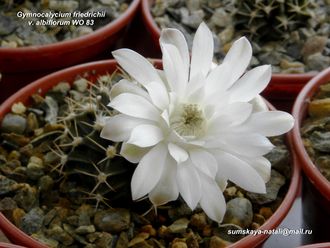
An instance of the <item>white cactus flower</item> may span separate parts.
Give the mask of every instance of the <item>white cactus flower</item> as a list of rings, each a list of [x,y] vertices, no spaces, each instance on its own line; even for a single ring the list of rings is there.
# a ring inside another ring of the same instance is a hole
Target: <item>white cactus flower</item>
[[[183,34],[175,29],[164,29],[161,34],[160,42],[163,56],[163,71],[156,70],[149,61],[132,50],[122,49],[113,52],[114,57],[122,68],[133,78],[134,83],[124,79],[112,87],[110,106],[121,113],[109,118],[100,135],[104,138],[118,142],[123,142],[120,154],[132,163],[138,163],[132,178],[131,185],[133,201],[147,196],[156,207],[177,199],[180,194],[191,209],[195,209],[198,203],[210,218],[218,222],[222,221],[226,208],[223,192],[228,180],[248,191],[265,194],[265,184],[270,176],[270,162],[263,156],[273,149],[273,144],[265,137],[281,135],[292,128],[294,120],[290,114],[279,111],[254,111],[256,99],[260,101],[259,94],[269,83],[271,76],[271,65],[259,66],[245,73],[252,56],[252,49],[248,40],[243,37],[233,43],[222,64],[212,67],[213,49],[213,40],[211,32],[203,22],[198,29],[194,38],[191,57]]]

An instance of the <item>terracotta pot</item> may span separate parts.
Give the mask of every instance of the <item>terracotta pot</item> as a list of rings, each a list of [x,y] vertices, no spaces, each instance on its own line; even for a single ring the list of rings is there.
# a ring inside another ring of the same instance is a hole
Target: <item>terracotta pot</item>
[[[276,103],[275,106],[288,111],[291,109],[291,102],[297,95],[303,87],[316,73],[305,73],[301,74],[274,74],[270,83],[263,93],[266,98],[272,102]],[[150,10],[150,7],[154,0],[142,0],[142,11],[143,19],[146,27],[149,31],[156,47],[160,48],[159,44],[160,30],[153,17]]]
[[[9,96],[27,84],[43,76],[62,68],[89,61],[109,58],[111,54],[110,51],[111,47],[122,36],[125,29],[131,21],[139,8],[140,0],[132,0],[131,4],[125,12],[118,18],[110,23],[87,35],[77,38],[46,45],[34,46],[15,48],[4,48],[0,47],[0,71],[2,74],[2,80],[0,80],[0,87],[6,90],[0,94],[0,104]],[[108,50],[107,53],[101,53]],[[104,54],[108,54],[106,57]]]
[[[301,136],[300,129],[303,121],[307,114],[308,102],[314,95],[319,88],[319,86],[330,80],[330,68],[328,68],[309,81],[298,96],[294,104],[292,113],[296,121],[294,128],[290,135],[290,139],[299,160],[299,164],[302,168],[305,174],[304,179],[302,196],[303,208],[303,219],[309,229],[316,230],[313,234],[313,239],[312,241],[316,243],[329,241],[329,229],[327,227],[330,220],[330,183],[321,173],[314,164],[305,149]]]
[[[25,247],[12,244],[0,242],[0,248],[25,248]]]
[[[46,92],[56,84],[61,81],[71,82],[75,79],[77,75],[81,75],[90,72],[91,77],[94,78],[99,75],[109,72],[110,73],[116,69],[116,63],[113,59],[112,60],[104,61],[90,63],[76,66],[51,74],[36,81],[28,85],[6,100],[0,107],[0,122],[5,114],[10,111],[12,104],[18,101],[28,104],[30,96],[37,91],[42,94]],[[261,227],[261,229],[268,230],[276,228],[281,222],[287,214],[291,207],[298,191],[300,184],[300,176],[299,167],[296,162],[296,156],[292,153],[292,177],[288,191],[283,201],[277,210]],[[31,237],[24,233],[15,226],[0,213],[0,227],[10,240],[18,244],[24,245],[28,247],[39,248],[45,248],[45,246],[33,239]],[[250,235],[235,243],[234,247],[255,247],[259,245],[267,239],[268,235],[260,235],[252,236]],[[157,60],[154,62],[159,69],[161,66],[161,62]]]
[[[319,88],[319,86],[329,81],[330,79],[330,67],[320,73],[308,82],[306,86],[302,90],[299,94],[294,104],[292,113],[296,121],[293,131],[291,134],[291,139],[294,145],[294,149],[297,153],[300,164],[304,172],[309,179],[313,186],[321,193],[324,198],[324,202],[326,207],[330,210],[330,183],[321,173],[314,164],[310,158],[306,151],[301,137],[300,130],[303,121],[307,114],[308,102],[315,94]]]
[[[87,35],[77,38],[45,45],[14,48],[4,48],[0,47],[0,73],[16,73],[30,71],[52,70],[65,67],[86,61],[94,57],[107,49],[118,39],[119,31],[123,30],[133,18],[139,7],[140,0],[133,0],[127,10],[116,19],[110,23]]]

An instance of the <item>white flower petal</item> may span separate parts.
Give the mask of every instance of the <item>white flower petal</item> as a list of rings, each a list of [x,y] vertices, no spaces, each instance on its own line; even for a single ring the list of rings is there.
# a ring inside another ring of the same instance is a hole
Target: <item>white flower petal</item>
[[[190,208],[193,210],[195,209],[201,197],[201,184],[199,175],[196,170],[194,166],[192,165],[190,159],[185,162],[177,165],[177,176],[176,178],[180,194]]]
[[[151,120],[158,121],[160,113],[159,112],[154,105],[153,105],[147,100],[141,96],[136,95],[129,93],[123,93],[114,98],[108,105],[109,106],[124,114],[134,117],[146,119]]]
[[[101,132],[100,136],[105,139],[111,140],[116,142],[127,141],[131,135],[131,131],[138,125],[151,123],[150,121],[142,119],[131,117],[123,114],[119,114],[108,118],[104,127]]]
[[[151,148],[143,148],[130,144],[123,142],[121,146],[121,148],[120,155],[121,155],[127,160],[132,163],[138,163],[143,157],[150,149]]]
[[[139,95],[147,99],[148,100],[150,100],[150,98],[147,92],[143,89],[137,85],[132,82],[125,79],[122,79],[117,83],[112,86],[110,93],[110,98],[111,100],[115,98],[117,96],[123,93],[131,93],[137,95]]]
[[[163,111],[161,115],[162,119],[163,119],[167,126],[168,128],[170,126],[169,115],[168,110],[167,109]]]
[[[129,140],[126,142],[140,147],[149,147],[155,145],[160,142],[163,138],[163,134],[162,130],[158,127],[154,125],[153,125],[143,124],[145,125],[140,125],[135,127],[132,131]]]
[[[230,96],[230,102],[237,102],[235,101],[243,102],[247,102],[251,100],[261,93],[265,89],[269,82],[271,78],[271,69],[270,65],[262,65],[264,66],[259,66],[249,71],[242,76],[231,88],[228,93]]]
[[[204,77],[207,75],[211,68],[213,56],[214,46],[213,36],[211,32],[205,23],[201,23],[195,34],[195,36],[193,42],[192,50],[191,63],[190,79],[195,78],[193,77],[197,74],[201,72]]]
[[[205,92],[204,87],[202,87],[200,88],[191,94],[190,95],[187,99],[187,102],[192,103],[198,103],[196,104],[203,102],[205,97]]]
[[[151,149],[141,160],[134,172],[132,178],[131,185],[132,195],[133,201],[141,198],[150,192],[156,185],[159,181],[165,167],[166,157],[168,154],[165,144],[160,143]]]
[[[232,134],[224,135],[223,138],[224,142],[227,146],[222,149],[231,151],[233,153],[238,154],[249,157],[260,156],[264,155],[271,151],[274,147],[274,146],[266,137],[256,133],[249,133],[245,134],[236,134],[238,135]]]
[[[232,71],[233,70],[231,67],[232,65],[228,63],[223,63],[221,64],[216,66],[208,75],[205,81],[205,90],[207,95],[211,95],[215,94],[219,96],[220,95],[224,92],[233,84]]]
[[[143,85],[146,85],[151,82],[157,82],[162,83],[162,81],[159,75],[154,67],[149,61],[139,54],[129,49],[121,49],[117,50],[112,52],[112,53],[114,57],[121,67],[132,77],[138,82]]]
[[[248,157],[262,156],[266,154],[272,150],[274,146],[267,138],[259,134],[255,133],[234,133],[229,130],[228,133],[224,132],[213,137],[209,137],[206,141],[205,148],[217,149],[218,148],[224,151],[243,156]]]
[[[227,176],[225,176],[223,171],[220,169],[218,169],[215,180],[222,192],[223,191],[226,189],[226,188],[228,184],[228,180]]]
[[[220,151],[216,151],[218,152],[214,152],[214,157],[215,156],[218,162],[219,167],[219,171],[223,171],[226,176],[227,176],[229,180],[246,190],[251,192],[260,193],[266,193],[266,189],[265,182],[255,169],[251,167],[248,163],[230,154]]]
[[[166,87],[165,88],[164,84],[160,84],[156,82],[152,82],[145,86],[145,87],[147,90],[151,99],[155,106],[156,106],[160,109],[164,109],[168,106],[169,102],[169,96]]]
[[[222,93],[231,87],[241,76],[245,71],[251,59],[252,55],[252,49],[250,43],[244,36],[233,43],[224,60],[221,64],[215,67],[209,74],[207,78],[205,83],[205,87],[206,95],[213,95],[212,98],[217,97],[221,97]]]
[[[243,160],[245,161],[255,169],[263,179],[266,183],[270,179],[271,171],[271,164],[269,160],[268,160],[264,157],[256,157],[254,158],[244,158]]]
[[[223,63],[228,63],[231,69],[229,73],[230,73],[229,82],[229,86],[235,82],[244,73],[246,69],[249,64],[252,57],[252,48],[250,42],[244,37],[242,37],[234,42],[224,59]]]
[[[183,97],[185,92],[188,81],[188,74],[189,72],[185,70],[181,56],[177,48],[174,46],[170,44],[161,44],[162,51],[163,55],[163,65],[167,80],[172,90],[173,91],[177,94],[179,98]]]
[[[218,167],[217,162],[216,160],[212,154],[202,149],[195,148],[189,150],[189,154],[193,164],[201,171],[213,179],[214,179],[217,173],[217,169]]]
[[[179,192],[176,180],[177,166],[177,164],[175,160],[169,156],[167,156],[165,163],[165,167],[163,171],[162,175],[158,183],[155,187],[149,194],[149,198],[152,203],[154,206],[158,206],[163,205],[171,201],[173,201],[177,199],[179,195]]]
[[[196,73],[193,78],[191,78],[187,85],[186,93],[186,97],[188,97],[192,94],[193,94],[202,87],[204,87],[205,79],[205,77],[200,73]]]
[[[258,95],[249,102],[250,103],[253,105],[253,110],[254,114],[255,112],[259,112],[268,111],[269,109],[264,99],[259,95]]]
[[[169,143],[168,146],[168,150],[170,154],[177,162],[177,163],[181,163],[187,160],[189,156],[187,152],[184,149],[177,145],[173,143]]]
[[[164,85],[167,89],[168,91],[170,88],[170,87],[167,81],[167,80],[164,70],[156,69],[158,74],[159,74],[160,77],[164,84]]]
[[[215,221],[219,223],[221,223],[223,218],[226,211],[226,203],[223,194],[218,186],[214,180],[206,175],[202,173],[200,173],[201,185],[202,191],[203,193],[201,197],[200,204],[205,213],[209,216],[208,217]]]
[[[262,135],[270,137],[280,135],[285,133],[289,131],[293,127],[294,123],[294,118],[289,114],[285,112],[281,111],[269,111],[263,112],[253,113],[248,120],[239,127],[238,126],[237,132],[257,132]]]
[[[225,107],[218,110],[218,114],[216,114],[216,117],[212,118],[209,123],[209,127],[208,128],[209,134],[217,134],[215,133],[226,131],[229,127],[238,125],[242,123],[248,119],[252,112],[252,105],[248,103],[238,102],[237,102],[225,106]]]
[[[182,61],[184,66],[185,74],[186,72],[188,76],[189,70],[190,57],[189,53],[188,46],[183,34],[179,30],[171,28],[167,28],[162,30],[160,38],[160,43],[163,44],[171,44],[175,46],[178,50],[181,56]]]

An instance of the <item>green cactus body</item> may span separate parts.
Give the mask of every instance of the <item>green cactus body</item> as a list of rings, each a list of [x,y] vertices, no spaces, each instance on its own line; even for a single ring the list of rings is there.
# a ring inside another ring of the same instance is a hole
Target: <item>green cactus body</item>
[[[60,110],[57,123],[61,124],[65,127],[61,135],[55,139],[53,148],[50,152],[55,154],[60,159],[55,163],[50,164],[52,171],[56,172],[63,176],[62,187],[65,192],[67,184],[66,181],[75,182],[75,187],[68,191],[69,195],[72,195],[75,201],[86,200],[93,200],[96,204],[96,208],[101,203],[114,205],[117,199],[122,203],[131,199],[130,192],[130,182],[132,171],[135,167],[127,163],[124,158],[118,156],[120,145],[100,138],[100,132],[108,115],[112,115],[112,110],[105,105],[110,102],[109,94],[109,90],[113,81],[113,76],[108,75],[99,78],[98,83],[92,86],[88,90],[88,82],[83,79],[75,81],[73,89],[68,92],[70,96],[66,97],[64,108]],[[76,197],[77,194],[82,197]]]
[[[236,11],[234,15],[236,24],[236,29],[241,31],[243,34],[247,35],[251,38],[263,40],[276,40],[283,39],[287,33],[305,25],[309,18],[313,18],[313,9],[315,5],[314,1],[310,0],[244,0],[236,0],[235,4],[236,6]]]

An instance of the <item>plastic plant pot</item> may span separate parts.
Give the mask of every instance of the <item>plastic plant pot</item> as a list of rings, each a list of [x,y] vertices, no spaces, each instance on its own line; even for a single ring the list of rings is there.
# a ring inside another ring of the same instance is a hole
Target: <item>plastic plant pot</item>
[[[300,164],[305,174],[309,180],[312,184],[323,197],[324,206],[330,211],[330,183],[320,172],[312,161],[307,152],[303,144],[302,138],[300,133],[300,129],[303,121],[307,115],[308,102],[315,94],[319,88],[319,86],[329,81],[330,79],[330,67],[320,73],[309,81],[299,94],[294,104],[292,113],[296,121],[293,131],[291,134],[291,139],[294,145],[294,149],[297,153]]]
[[[52,70],[65,67],[86,61],[98,55],[107,49],[116,42],[120,34],[120,31],[126,27],[133,18],[138,9],[141,0],[132,0],[132,1],[127,10],[110,23],[87,35],[65,41],[58,42],[51,44],[36,46],[32,46],[16,48],[4,48],[0,47],[0,69],[1,73],[14,73],[47,70]]]
[[[73,82],[77,75],[86,75],[87,72],[92,78],[106,73],[110,73],[116,70],[117,66],[116,62],[113,60],[108,60],[106,61],[94,62],[80,65],[65,69],[42,78],[28,85],[6,100],[0,107],[0,121],[2,120],[5,114],[9,112],[13,103],[20,101],[26,104],[29,104],[29,98],[33,93],[37,92],[44,94],[56,84],[62,81]],[[268,230],[275,229],[282,221],[289,211],[297,194],[300,184],[300,173],[295,154],[292,152],[292,174],[290,184],[286,195],[281,204],[273,214],[259,229]],[[9,239],[17,244],[35,248],[45,248],[46,246],[33,239],[19,229],[7,219],[4,215],[0,213],[0,227]],[[247,248],[256,247],[267,239],[268,235],[264,234],[254,236],[250,235],[233,244],[233,247],[242,247]],[[161,68],[161,61],[155,60],[156,67]],[[274,108],[269,104],[270,109]],[[289,149],[291,149],[290,144],[289,145]]]
[[[0,248],[27,248],[25,247],[16,245],[7,243],[0,242]]]
[[[263,93],[266,98],[272,102],[279,102],[279,106],[283,107],[284,109],[288,109],[292,106],[288,107],[291,100],[295,98],[303,87],[316,73],[289,74],[278,74],[273,74],[272,80],[267,88]],[[142,8],[143,20],[147,29],[148,29],[153,41],[155,46],[160,49],[159,42],[160,33],[160,29],[157,25],[150,11],[150,7],[154,0],[142,0]]]
[[[303,121],[307,115],[308,102],[312,98],[319,88],[319,86],[330,80],[330,67],[318,74],[318,75],[308,82],[298,96],[294,104],[292,113],[296,121],[294,128],[290,135],[290,139],[299,160],[299,164],[302,168],[305,174],[303,182],[302,203],[303,201],[303,220],[310,229],[319,230],[313,234],[313,242],[317,243],[329,241],[329,230],[326,228],[321,228],[327,226],[330,220],[330,183],[321,173],[309,156],[304,146],[301,135],[300,130]]]
[[[103,52],[109,50],[107,57],[110,57],[110,49],[118,40],[122,36],[125,29],[138,11],[140,4],[140,0],[132,0],[127,10],[120,15],[117,19],[89,34],[81,37],[46,45],[32,46],[16,48],[6,48],[0,47],[0,71],[2,74],[2,80],[0,80],[0,86],[4,91],[0,96],[0,104],[9,96],[27,84],[39,78],[59,69],[85,62],[104,58]]]

